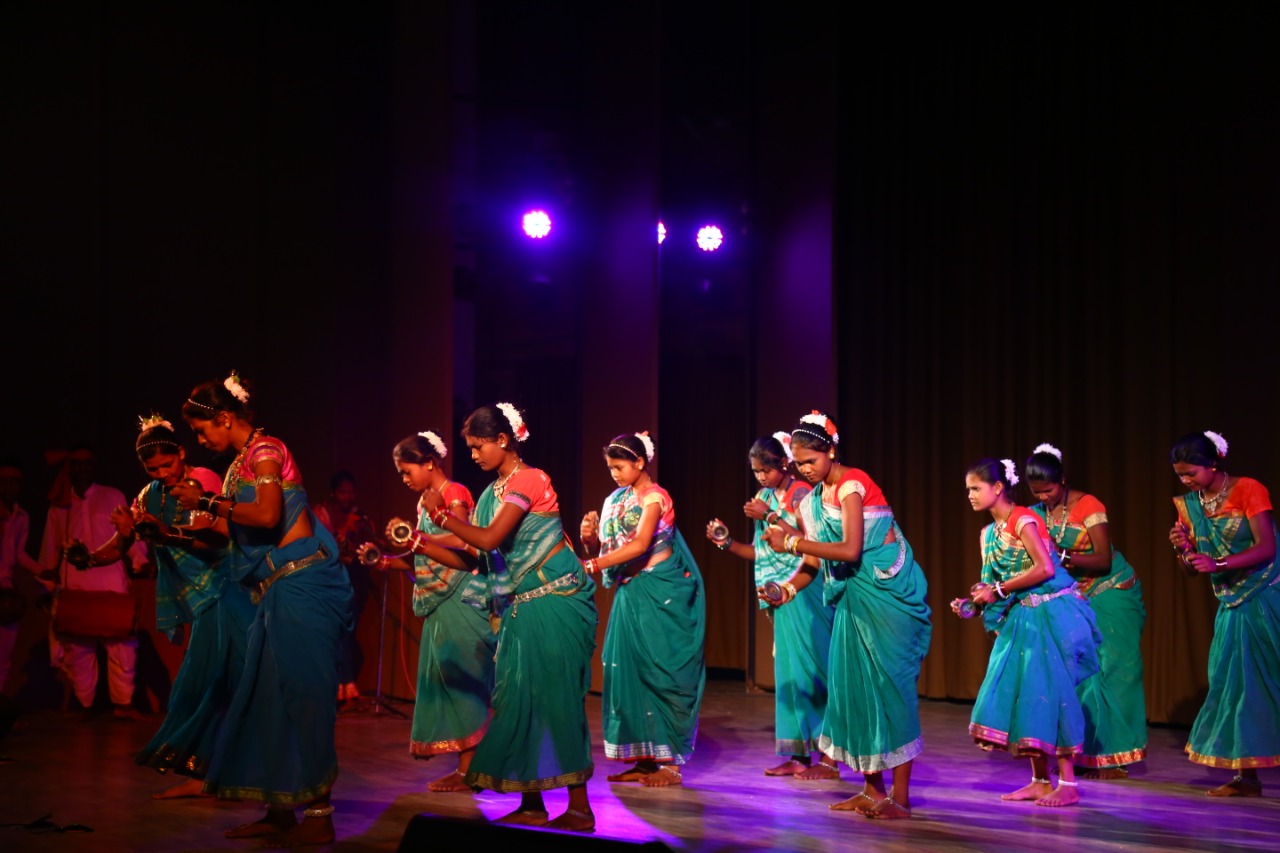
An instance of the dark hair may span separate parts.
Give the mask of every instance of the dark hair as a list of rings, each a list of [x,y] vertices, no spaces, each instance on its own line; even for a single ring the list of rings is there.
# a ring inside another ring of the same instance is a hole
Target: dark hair
[[[997,483],[1004,485],[1006,489],[1012,489],[1012,485],[1008,481],[1003,460],[987,457],[979,460],[970,465],[966,472],[966,476],[975,475],[983,482],[993,485]]]
[[[776,470],[786,470],[791,466],[781,441],[772,436],[755,439],[749,451],[749,460],[757,460],[766,468]]]
[[[793,428],[791,432],[793,445],[821,452],[828,452],[838,443],[832,440],[823,427],[801,420]]]
[[[332,474],[330,481],[330,491],[336,491],[343,483],[350,483],[354,486],[356,483],[356,478],[352,473],[346,470],[340,469]]]
[[[135,450],[140,461],[145,462],[160,453],[165,452],[177,453],[181,445],[172,429],[161,424],[156,424],[145,429],[140,432],[135,442]]]
[[[649,463],[646,447],[639,437],[633,434],[619,434],[610,440],[609,444],[602,451],[607,458]]]
[[[1183,463],[1204,467],[1216,468],[1221,464],[1223,457],[1219,455],[1216,444],[1206,435],[1202,431],[1185,435],[1174,444],[1170,452],[1170,464]]]
[[[192,389],[182,408],[182,417],[203,420],[211,420],[220,412],[226,412],[238,416],[247,421],[253,421],[253,414],[250,408],[231,393],[220,380],[209,380],[198,385]],[[237,376],[237,380],[246,391],[252,392],[252,385],[244,377]]]
[[[421,465],[431,461],[440,462],[441,458],[430,441],[420,434],[415,434],[404,439],[397,443],[393,450],[393,459],[402,462]],[[430,430],[437,435],[441,435],[440,431]]]
[[[465,420],[461,431],[463,436],[489,440],[496,440],[500,434],[505,434],[515,441],[517,440],[515,428],[501,409],[494,405],[485,404],[481,406],[472,412]]]
[[[1065,470],[1062,460],[1056,455],[1048,451],[1043,450],[1034,453],[1027,459],[1024,465],[1024,480],[1028,482],[1037,481],[1059,484],[1065,483]]]

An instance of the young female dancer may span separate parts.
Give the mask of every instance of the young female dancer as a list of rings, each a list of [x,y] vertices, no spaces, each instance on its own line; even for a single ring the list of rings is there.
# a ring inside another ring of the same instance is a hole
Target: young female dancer
[[[1068,806],[1080,800],[1072,762],[1084,740],[1084,718],[1076,687],[1099,670],[1097,648],[1100,639],[1094,615],[1067,572],[1062,570],[1041,519],[1033,512],[1014,503],[1012,488],[1019,482],[1013,461],[985,458],[970,466],[964,482],[973,511],[990,513],[992,521],[981,533],[982,581],[971,588],[972,603],[983,608],[984,625],[997,636],[973,710],[968,731],[982,749],[1000,749],[1031,759],[1032,780],[1017,790],[1001,796],[1006,800],[1031,800],[1042,806]],[[1048,760],[1056,757],[1060,776],[1056,789],[1049,779]],[[953,599],[952,610],[960,614],[964,599]]]
[[[1256,769],[1280,766],[1280,633],[1280,562],[1276,557],[1277,531],[1268,489],[1255,479],[1229,474],[1223,465],[1229,448],[1226,439],[1213,431],[1186,435],[1171,448],[1170,459],[1175,474],[1189,492],[1174,499],[1178,519],[1168,535],[1189,575],[1208,575],[1219,604],[1209,656],[1209,691],[1192,727],[1186,748],[1190,760],[1201,765],[1236,770],[1234,779],[1206,792],[1210,797],[1260,797],[1262,786]]]
[[[603,651],[602,727],[606,758],[635,763],[630,769],[607,777],[612,782],[639,781],[649,788],[681,784],[683,774],[675,768],[688,762],[694,751],[699,709],[705,686],[705,594],[699,570],[675,524],[675,508],[669,493],[655,482],[650,473],[655,447],[647,433],[616,435],[604,449],[605,462],[617,487],[605,501],[600,514],[599,541],[583,545],[598,548],[599,557],[586,559],[583,566],[589,574],[601,573],[605,587],[617,586],[608,621]]]
[[[863,791],[830,807],[884,819],[908,818],[911,814],[909,783],[913,759],[924,749],[918,711],[918,682],[921,663],[929,647],[931,628],[925,578],[882,490],[865,471],[842,464],[835,457],[840,437],[832,420],[816,410],[801,419],[791,433],[793,454],[799,475],[814,486],[800,506],[800,535],[788,535],[779,527],[770,527],[765,535],[771,549],[805,557],[800,573],[781,585],[784,603],[794,600],[822,569],[824,598],[836,605],[830,647],[827,708],[820,744],[823,754],[865,774]],[[892,773],[892,787],[885,788],[884,771]]]
[[[759,595],[759,605],[772,621],[774,640],[775,700],[775,748],[778,755],[787,756],[787,761],[763,771],[769,776],[793,776],[801,780],[832,779],[840,775],[834,760],[820,754],[819,741],[827,703],[827,672],[834,607],[824,602],[820,574],[785,605]],[[756,592],[763,592],[767,584],[789,581],[800,568],[801,557],[770,549],[764,535],[769,525],[776,525],[788,534],[798,534],[798,514],[801,501],[812,491],[808,483],[792,474],[791,435],[782,431],[755,441],[749,451],[749,464],[761,488],[742,508],[745,516],[753,520],[754,534],[752,545],[718,537],[724,525],[718,517],[708,524],[706,535],[717,547],[753,564]],[[814,765],[811,754],[816,751],[822,756]]]
[[[410,755],[426,759],[444,753],[458,753],[457,769],[429,783],[428,790],[435,792],[471,792],[465,781],[476,747],[488,728],[494,673],[495,636],[490,625],[483,582],[468,570],[476,564],[473,554],[451,550],[455,568],[435,558],[447,556],[427,545],[463,547],[461,542],[432,521],[425,510],[419,510],[416,528],[422,535],[404,544],[413,552],[412,565],[399,558],[384,557],[376,568],[405,570],[414,572],[413,613],[423,619],[420,646],[416,695],[410,741]],[[440,494],[448,513],[467,522],[475,506],[468,488],[446,476],[443,465],[448,449],[437,431],[427,431],[402,439],[393,449],[393,461],[405,485],[418,496],[429,488]],[[387,536],[391,539],[404,524],[398,517],[387,524]]]
[[[530,435],[521,413],[510,403],[481,406],[467,417],[462,433],[473,459],[482,470],[496,472],[497,479],[479,495],[470,524],[449,512],[443,494],[429,487],[422,492],[421,506],[436,525],[479,551],[482,567],[488,575],[495,614],[500,618],[490,727],[476,749],[466,779],[467,784],[502,792],[521,792],[521,805],[501,821],[579,831],[595,829],[586,784],[593,772],[585,699],[590,686],[590,660],[594,650],[597,613],[593,599],[595,586],[569,545],[560,518],[558,497],[547,474],[523,463],[518,447]],[[549,822],[543,791],[567,787],[568,808]]]
[[[1082,682],[1078,689],[1085,719],[1085,738],[1082,752],[1075,757],[1078,777],[1102,779],[1127,778],[1126,766],[1145,759],[1147,743],[1146,713],[1140,640],[1146,614],[1140,584],[1133,568],[1118,549],[1112,548],[1106,507],[1090,493],[1068,486],[1061,451],[1049,444],[1041,444],[1027,460],[1024,472],[1031,494],[1041,502],[1029,508],[1040,517],[1064,566],[1092,607],[1103,639],[1099,649],[1100,673]]]

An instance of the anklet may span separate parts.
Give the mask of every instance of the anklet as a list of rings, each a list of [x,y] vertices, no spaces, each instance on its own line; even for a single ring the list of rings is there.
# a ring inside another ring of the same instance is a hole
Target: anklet
[[[1046,778],[1038,778],[1033,776],[1031,780],[1032,783],[1050,784],[1050,779]]]
[[[1074,781],[1068,781],[1060,779],[1058,784],[1061,786],[1078,787],[1078,782]]]
[[[308,818],[321,818],[329,816],[335,811],[335,807],[331,804],[326,806],[308,809],[303,810],[304,816]]]

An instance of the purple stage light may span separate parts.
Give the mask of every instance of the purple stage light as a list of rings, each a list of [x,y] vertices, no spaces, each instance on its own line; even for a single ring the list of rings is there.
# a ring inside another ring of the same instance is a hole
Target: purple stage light
[[[714,251],[721,247],[723,240],[723,232],[716,225],[708,225],[701,228],[697,233],[696,241],[699,248],[705,251]]]
[[[545,238],[551,230],[551,219],[545,211],[539,210],[533,210],[524,215],[522,223],[523,230],[528,237],[535,239]]]
[[[664,224],[660,221],[657,225],[657,241],[660,246],[664,242],[667,232]]]

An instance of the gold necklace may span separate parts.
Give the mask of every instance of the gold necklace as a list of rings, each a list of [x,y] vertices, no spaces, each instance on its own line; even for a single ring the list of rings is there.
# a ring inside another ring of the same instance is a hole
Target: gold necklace
[[[1055,533],[1052,527],[1052,523],[1050,520],[1050,530],[1051,536],[1054,542],[1061,544],[1061,537],[1065,532],[1069,513],[1068,508],[1070,493],[1069,487],[1064,494],[1057,531]],[[1046,509],[1046,518],[1050,515]]]
[[[256,439],[263,432],[262,428],[254,428],[251,432],[246,441],[228,467],[224,481],[222,495],[229,498],[235,489],[239,478],[240,471],[250,447]]]
[[[506,485],[513,475],[520,469],[521,464],[518,460],[514,468],[505,476],[496,481],[493,486],[494,493],[500,499],[505,495]]]
[[[1214,497],[1210,498],[1206,498],[1203,488],[1197,493],[1198,499],[1206,515],[1212,515],[1216,513],[1225,499],[1228,492],[1227,486],[1229,481],[1229,476],[1223,471],[1224,477],[1222,485],[1217,491]]]

